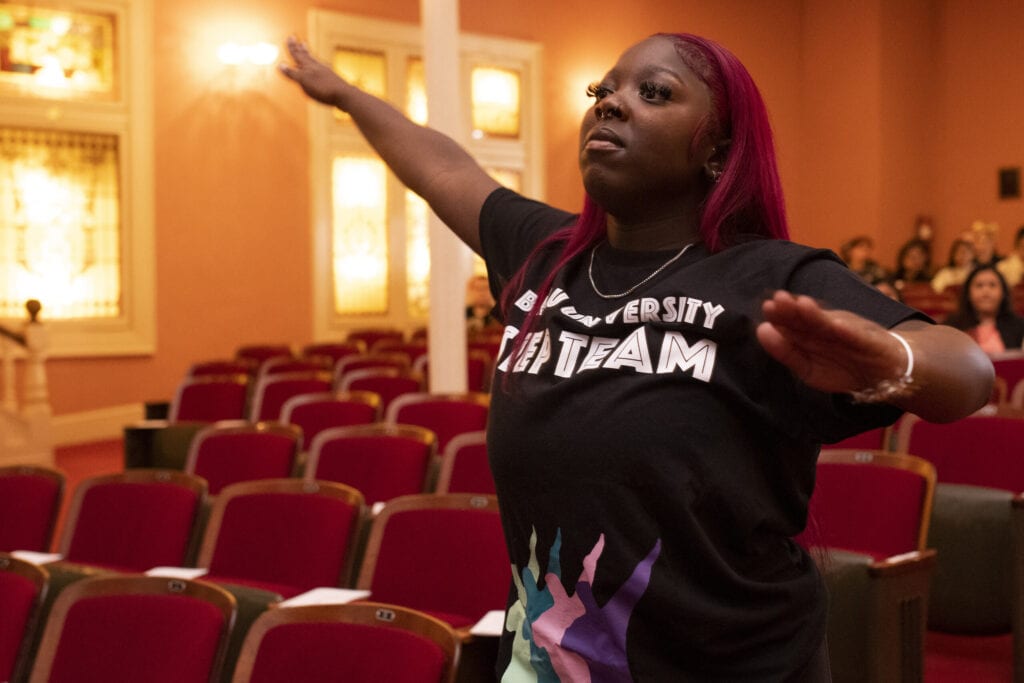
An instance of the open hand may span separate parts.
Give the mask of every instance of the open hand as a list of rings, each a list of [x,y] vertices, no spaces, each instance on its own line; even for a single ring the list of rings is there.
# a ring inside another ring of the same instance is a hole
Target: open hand
[[[293,65],[282,63],[277,67],[285,76],[299,84],[307,95],[317,101],[329,105],[340,106],[340,98],[347,84],[328,66],[314,57],[309,50],[307,45],[291,35],[287,40],[286,47],[293,61]]]
[[[825,392],[852,392],[868,389],[885,380],[894,380],[902,375],[907,363],[906,352],[899,341],[880,325],[847,311],[826,309],[810,297],[793,295],[784,291],[778,291],[762,305],[765,321],[758,325],[756,332],[759,342],[771,356],[786,366],[807,385]]]

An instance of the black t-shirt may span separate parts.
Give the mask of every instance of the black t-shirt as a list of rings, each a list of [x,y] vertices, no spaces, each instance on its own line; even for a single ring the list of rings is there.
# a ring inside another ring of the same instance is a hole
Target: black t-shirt
[[[864,283],[833,254],[785,241],[758,239],[712,255],[698,244],[630,295],[608,301],[596,295],[588,276],[589,250],[558,273],[537,327],[517,364],[508,363],[513,339],[533,302],[531,296],[557,260],[557,250],[544,250],[530,267],[523,291],[503,314],[507,328],[493,388],[488,444],[514,576],[498,668],[502,681],[587,681],[782,680],[807,662],[823,639],[826,605],[821,579],[807,553],[790,539],[804,528],[819,444],[893,422],[900,412],[890,406],[853,404],[847,397],[810,390],[764,352],[754,334],[763,298],[777,288],[806,294],[891,327],[916,313]],[[481,214],[481,237],[495,298],[541,239],[575,217],[499,188],[487,199]],[[622,292],[644,279],[670,258],[673,252],[637,253],[617,250],[605,243],[599,247],[592,277],[603,292]]]

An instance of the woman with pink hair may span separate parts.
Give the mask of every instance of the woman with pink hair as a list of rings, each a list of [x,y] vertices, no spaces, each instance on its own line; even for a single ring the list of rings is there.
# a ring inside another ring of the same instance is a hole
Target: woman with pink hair
[[[790,243],[766,107],[748,72],[730,51],[711,41],[687,34],[658,34],[628,48],[609,72],[588,89],[595,102],[582,119],[578,160],[587,197],[579,216],[501,189],[452,139],[412,123],[396,110],[339,78],[295,40],[288,42],[293,63],[281,67],[312,99],[346,110],[381,157],[471,248],[484,256],[506,332],[492,397],[488,445],[514,575],[497,670],[502,681],[663,681],[698,680],[827,681],[830,677],[825,639],[826,600],[820,575],[806,551],[791,540],[804,528],[820,445],[893,422],[906,410],[938,422],[959,419],[986,403],[994,374],[987,356],[961,331],[939,326],[860,280],[831,252]]]

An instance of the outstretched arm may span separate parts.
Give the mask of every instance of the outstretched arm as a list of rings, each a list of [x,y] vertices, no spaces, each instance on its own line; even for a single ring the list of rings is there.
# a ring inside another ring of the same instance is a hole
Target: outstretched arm
[[[498,185],[463,148],[450,138],[432,129],[419,126],[389,104],[346,82],[325,64],[313,57],[306,45],[291,36],[286,45],[294,63],[280,65],[279,69],[286,76],[300,85],[309,97],[324,104],[335,106],[351,115],[363,136],[404,184],[425,199],[437,215],[475,252],[480,253],[479,214],[485,199]]]
[[[984,405],[991,397],[994,369],[988,357],[967,335],[949,326],[931,325],[921,321],[906,321],[893,329],[910,345],[913,355],[912,382],[904,387],[897,382],[907,368],[908,354],[902,343],[887,330],[873,322],[847,311],[823,309],[813,298],[778,291],[763,304],[764,321],[757,328],[758,339],[769,354],[788,367],[806,384],[822,391],[852,393],[875,389],[885,382],[895,389],[886,401],[932,422],[950,422],[969,415]]]

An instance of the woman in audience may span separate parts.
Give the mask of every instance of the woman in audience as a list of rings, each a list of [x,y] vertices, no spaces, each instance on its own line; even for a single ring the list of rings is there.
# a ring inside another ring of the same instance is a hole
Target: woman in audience
[[[873,259],[874,244],[872,239],[864,234],[852,238],[842,245],[840,249],[840,255],[849,268],[860,276],[869,284],[875,284],[887,278],[887,271]]]
[[[1014,247],[1013,252],[998,262],[997,267],[1000,273],[1004,278],[1011,289],[1024,281],[1024,226],[1020,226],[1015,236]]]
[[[898,253],[896,267],[891,278],[897,289],[902,289],[908,285],[919,283],[927,283],[931,281],[930,244],[922,240],[915,238],[903,244]]]
[[[975,257],[975,263],[979,266],[995,266],[1002,258],[996,251],[996,242],[998,230],[998,224],[993,222],[975,221],[971,227],[970,235],[974,245]]]
[[[1021,349],[1024,344],[1024,319],[1013,313],[1009,288],[999,271],[993,265],[983,265],[975,268],[968,276],[961,291],[958,310],[947,319],[946,323],[968,333],[988,354],[996,354],[1011,350]]]
[[[949,257],[946,265],[937,271],[931,282],[934,292],[943,293],[947,288],[962,285],[974,267],[974,251],[972,243],[962,238],[954,240],[950,248]]]

